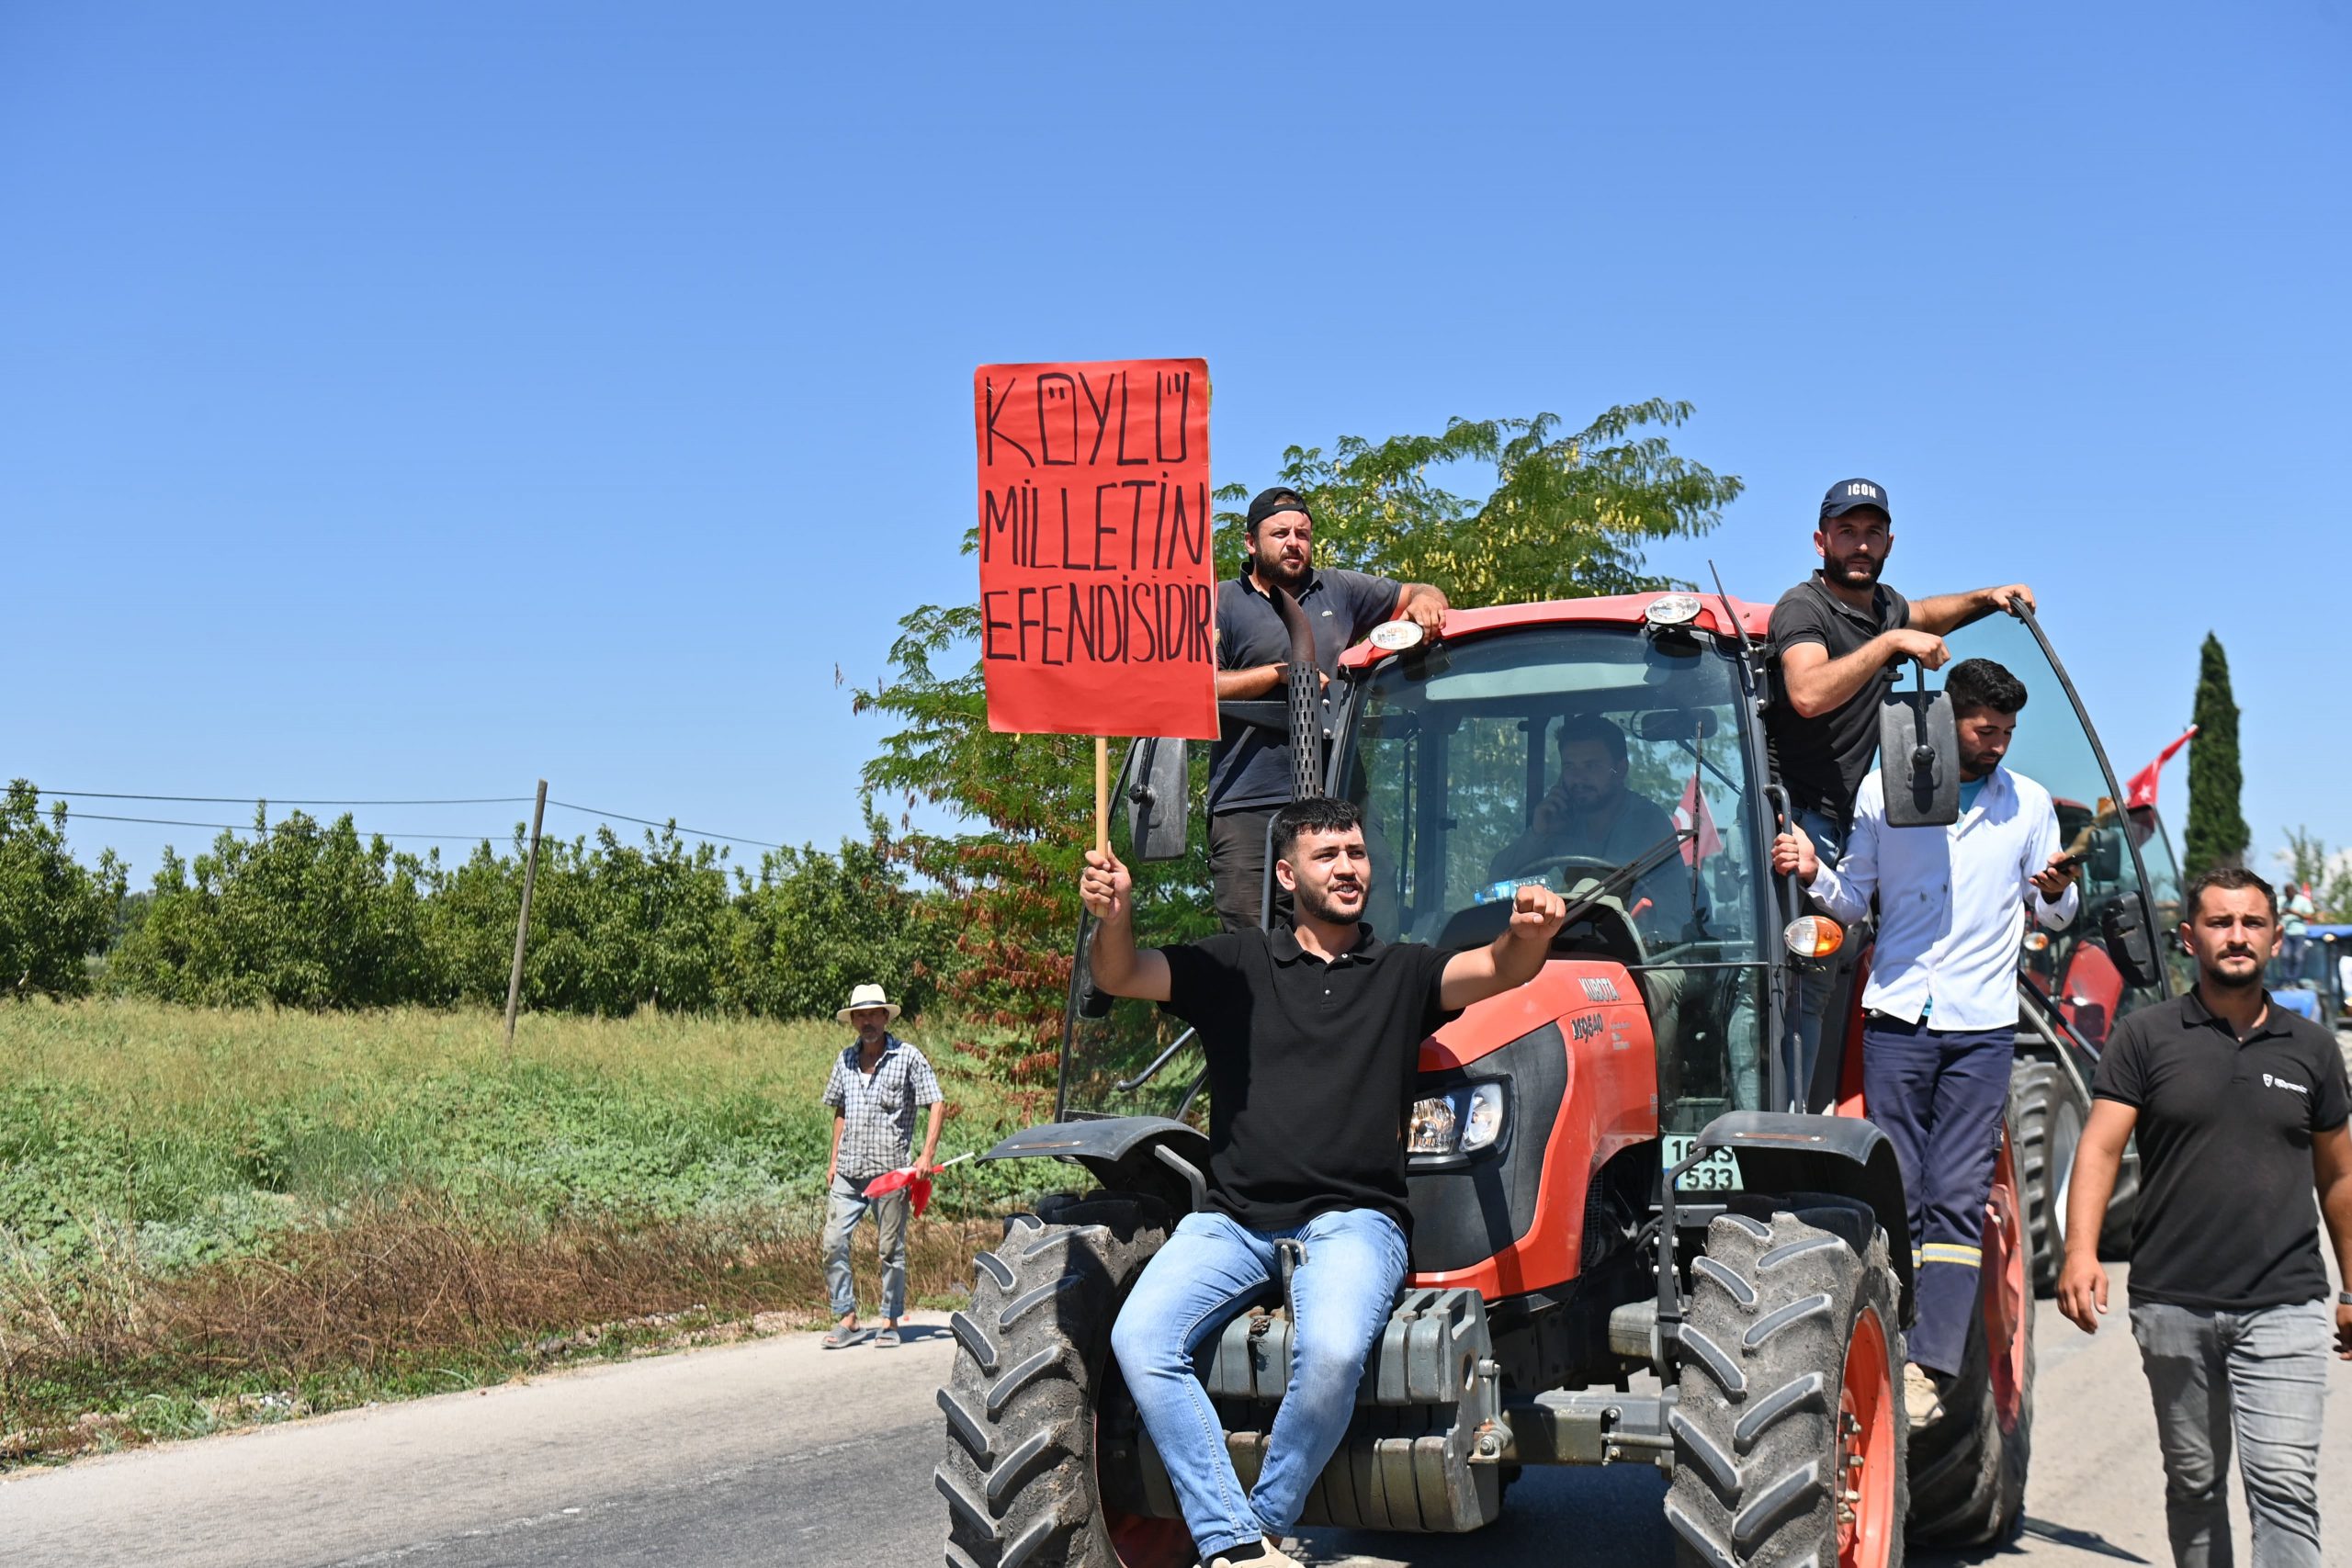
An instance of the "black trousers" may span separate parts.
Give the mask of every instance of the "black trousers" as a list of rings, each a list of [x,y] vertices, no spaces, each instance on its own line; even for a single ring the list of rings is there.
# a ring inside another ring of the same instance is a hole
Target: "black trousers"
[[[1261,922],[1262,890],[1267,871],[1266,842],[1268,829],[1276,807],[1239,808],[1213,815],[1209,824],[1209,852],[1215,905],[1225,931],[1257,928]],[[1292,904],[1288,894],[1276,890],[1277,921],[1287,923]]]

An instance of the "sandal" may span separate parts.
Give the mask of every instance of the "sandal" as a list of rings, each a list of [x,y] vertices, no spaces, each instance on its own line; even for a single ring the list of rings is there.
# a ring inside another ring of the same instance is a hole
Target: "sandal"
[[[894,1327],[885,1327],[876,1336],[875,1342],[876,1348],[895,1348],[900,1345],[901,1339],[899,1330]]]
[[[873,1332],[863,1327],[841,1328],[837,1327],[825,1335],[820,1342],[823,1348],[830,1350],[852,1348],[864,1342]]]

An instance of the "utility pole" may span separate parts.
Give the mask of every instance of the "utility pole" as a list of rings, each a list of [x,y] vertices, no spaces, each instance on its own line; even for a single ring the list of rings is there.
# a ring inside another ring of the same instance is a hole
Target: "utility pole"
[[[531,831],[504,1020],[504,1040],[511,1048],[516,1025],[529,920],[548,789],[547,780],[538,780]]]

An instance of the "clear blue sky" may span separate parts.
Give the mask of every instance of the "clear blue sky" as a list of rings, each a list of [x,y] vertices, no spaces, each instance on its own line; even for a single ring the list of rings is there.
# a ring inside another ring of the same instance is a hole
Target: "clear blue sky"
[[[972,594],[969,372],[979,361],[1201,355],[1213,367],[1217,477],[1257,483],[1284,446],[1551,409],[1571,419],[1654,394],[1697,403],[1679,449],[1749,484],[1715,537],[1657,552],[1657,567],[1769,598],[1808,567],[1812,510],[1829,480],[1861,471],[1891,488],[1898,531],[1890,581],[1916,593],[2026,577],[2126,773],[2185,725],[2202,633],[2223,637],[2245,713],[2246,810],[2262,852],[2293,822],[2352,840],[2335,605],[2352,574],[2344,513],[2352,24],[2334,7],[1751,6],[1418,12],[1043,8],[865,25],[764,6],[251,6],[0,8],[0,515],[9,568],[0,772],[54,788],[288,796],[513,795],[545,773],[559,797],[768,840],[831,841],[856,827],[855,773],[878,734],[835,682],[871,682],[906,608]],[[512,807],[362,811],[365,829],[504,833]],[[85,823],[76,847],[119,846],[143,882],[166,840],[195,848],[206,831]],[[238,821],[232,807],[127,812]]]

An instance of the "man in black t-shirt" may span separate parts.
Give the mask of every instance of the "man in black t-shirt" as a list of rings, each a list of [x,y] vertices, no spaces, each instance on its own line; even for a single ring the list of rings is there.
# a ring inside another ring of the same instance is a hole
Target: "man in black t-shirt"
[[[1770,621],[1770,642],[1780,670],[1780,695],[1766,714],[1768,743],[1794,815],[1823,864],[1835,868],[1842,857],[1857,792],[1876,754],[1881,708],[1905,661],[1915,659],[1934,671],[1951,659],[1941,635],[2007,608],[2012,597],[2036,607],[2030,588],[2016,583],[1911,602],[1880,580],[1893,541],[1890,502],[1883,485],[1856,478],[1831,486],[1821,504],[1814,542],[1823,566],[1779,598]],[[1800,1021],[1808,1047],[1816,1047],[1830,990],[1827,976],[1809,974],[1800,980]]]
[[[2269,1002],[2262,979],[2278,926],[2275,893],[2261,877],[2232,868],[2209,874],[2189,888],[2182,933],[2198,960],[2199,980],[2192,992],[2129,1015],[2115,1030],[2101,1058],[2072,1178],[2059,1304],[2068,1318],[2093,1334],[2108,1306],[2108,1278],[2097,1253],[2125,1141],[2137,1132],[2143,1180],[2132,1247],[2130,1319],[2153,1390],[2166,1480],[2167,1532],[2179,1568],[2216,1568],[2231,1559],[2225,1480],[2233,1424],[2252,1518],[2255,1568],[2319,1568],[2318,1454],[2329,1345],[2352,1360],[2352,1292],[2330,1298],[2312,1190],[2334,1242],[2339,1280],[2352,1280],[2352,1109],[2343,1056],[2332,1033]]]
[[[1247,555],[1241,575],[1219,585],[1216,614],[1218,665],[1216,692],[1220,701],[1279,699],[1285,694],[1290,639],[1272,596],[1278,588],[1295,597],[1313,631],[1316,662],[1328,683],[1340,653],[1385,620],[1413,619],[1428,636],[1436,637],[1449,606],[1444,593],[1429,584],[1406,583],[1340,569],[1317,570],[1313,564],[1313,522],[1306,502],[1295,490],[1275,486],[1252,499],[1245,518]],[[1227,720],[1212,750],[1207,790],[1210,860],[1216,906],[1227,931],[1259,924],[1265,866],[1265,830],[1274,810],[1292,797],[1288,732]]]
[[[1167,949],[1136,948],[1128,872],[1114,857],[1090,851],[1080,895],[1098,923],[1091,956],[1093,984],[1109,994],[1153,1000],[1194,1027],[1208,1065],[1211,1100],[1209,1207],[1186,1216],[1145,1270],[1114,1328],[1113,1350],[1167,1472],[1204,1564],[1295,1568],[1275,1542],[1294,1527],[1309,1491],[1345,1433],[1370,1349],[1388,1317],[1407,1266],[1405,1142],[1421,1041],[1454,1011],[1535,977],[1566,912],[1562,898],[1539,886],[1518,889],[1508,930],[1490,945],[1461,953],[1381,942],[1361,919],[1371,877],[1359,809],[1346,801],[1316,798],[1282,807],[1272,822],[1277,879],[1295,899],[1295,927],[1269,932],[1254,927]],[[1279,1244],[1304,1246],[1292,1282],[1294,1359],[1256,1487],[1245,1495],[1224,1443],[1222,1423],[1193,1368],[1196,1349],[1276,1279]]]

